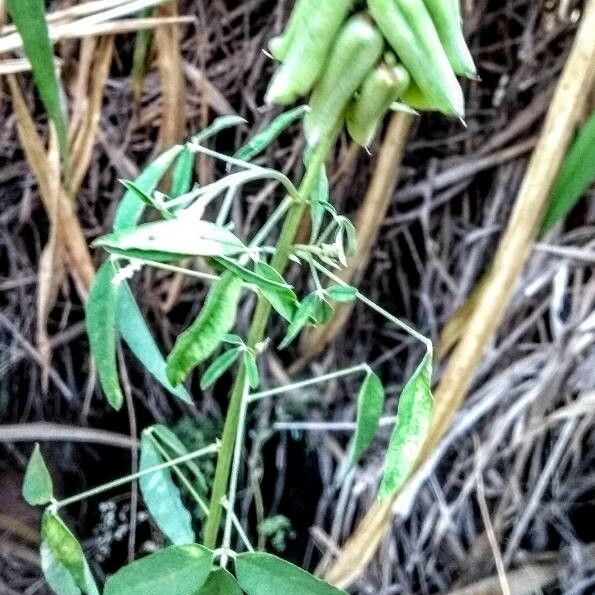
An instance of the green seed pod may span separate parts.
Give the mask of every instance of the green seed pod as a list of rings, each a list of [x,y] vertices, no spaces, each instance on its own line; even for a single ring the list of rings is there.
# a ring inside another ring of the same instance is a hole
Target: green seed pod
[[[412,82],[400,98],[404,104],[416,110],[423,111],[440,111],[440,108],[431,102],[423,93],[419,87],[415,82]]]
[[[378,61],[382,53],[384,42],[382,35],[365,14],[356,14],[347,21],[341,30],[332,49],[322,77],[315,87],[310,102],[311,111],[305,116],[304,123],[307,142],[312,146],[331,132],[339,123],[349,102],[367,75]]]
[[[273,57],[280,61],[284,61],[286,57],[293,38],[295,34],[306,20],[312,16],[312,12],[316,7],[316,3],[311,0],[297,0],[294,5],[284,30],[281,35],[273,38],[269,41],[268,47]]]
[[[474,62],[464,37],[462,28],[460,6],[458,0],[453,0],[449,2],[442,0],[423,0],[433,20],[440,39],[451,64],[455,72],[461,76],[474,77],[477,73]]]
[[[464,113],[464,99],[462,91],[442,45],[434,24],[422,0],[368,0],[369,10],[389,43],[405,66],[413,79],[426,96],[446,115],[462,117]]]
[[[287,104],[291,103],[301,96],[308,94],[322,73],[330,49],[352,5],[353,0],[334,0],[322,3],[317,0],[301,0],[295,11],[295,31],[287,37],[288,46],[283,63],[274,74],[265,98],[266,103]],[[283,37],[274,50],[280,55],[284,54],[285,41]]]
[[[374,137],[381,121],[393,102],[404,93],[410,82],[410,76],[401,65],[391,66],[383,62],[373,70],[366,78],[360,90],[358,97],[351,102],[346,113],[346,121],[347,129],[352,139],[362,146],[368,146]]]

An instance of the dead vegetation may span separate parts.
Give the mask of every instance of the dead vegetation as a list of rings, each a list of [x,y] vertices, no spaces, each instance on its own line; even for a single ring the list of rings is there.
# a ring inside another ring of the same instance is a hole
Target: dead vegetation
[[[261,50],[267,38],[280,30],[290,3],[261,0],[240,3],[180,1],[177,12],[187,21],[158,27],[140,100],[134,104],[131,72],[134,34],[117,34],[112,57],[111,30],[77,41],[65,40],[56,45],[72,115],[76,172],[70,196],[51,183],[51,160],[38,146],[50,137],[28,76],[3,80],[0,101],[0,391],[3,492],[0,496],[0,593],[42,593],[36,548],[35,521],[25,507],[15,504],[27,448],[20,438],[52,441],[53,464],[66,476],[64,489],[71,493],[131,467],[121,448],[150,420],[175,421],[185,415],[199,425],[206,416],[217,418],[226,401],[222,395],[202,394],[195,408],[181,408],[132,367],[127,385],[129,422],[109,412],[95,388],[82,321],[81,301],[90,264],[76,274],[88,241],[108,228],[120,190],[114,179],[132,177],[155,151],[204,126],[216,114],[239,113],[250,122],[239,137],[223,135],[217,148],[231,152],[248,133],[259,129],[275,114],[260,107],[271,65]],[[377,522],[386,539],[353,590],[359,593],[532,593],[551,585],[552,592],[589,593],[595,589],[593,540],[595,359],[594,283],[595,239],[592,201],[583,201],[565,224],[533,245],[518,282],[504,288],[512,297],[494,336],[485,336],[481,346],[486,353],[474,375],[465,404],[408,487]],[[577,29],[576,16],[581,2],[466,1],[469,37],[483,80],[469,84],[467,127],[434,115],[412,121],[396,191],[391,190],[401,142],[409,127],[404,118],[387,128],[385,146],[370,157],[341,141],[334,168],[333,199],[355,219],[366,192],[368,212],[389,211],[363,234],[370,253],[355,263],[361,289],[390,311],[412,322],[442,347],[437,383],[448,370],[446,353],[464,328],[459,309],[487,273],[506,226]],[[374,503],[381,458],[370,457],[336,489],[334,473],[346,442],[340,424],[353,419],[353,387],[337,382],[316,393],[300,395],[282,405],[263,404],[254,421],[242,496],[245,523],[255,525],[264,513],[289,515],[299,535],[288,551],[298,561],[324,572]],[[269,358],[269,384],[285,380],[290,373],[319,374],[365,360],[378,366],[393,396],[417,364],[421,352],[410,340],[384,327],[371,313],[356,308],[328,346],[311,362]],[[147,274],[140,282],[146,310],[163,345],[191,318],[199,286],[171,276]],[[262,158],[294,177],[299,176],[301,140],[297,128]],[[233,214],[240,229],[267,215],[272,189],[266,187]],[[55,275],[58,265],[48,254],[61,241],[67,256],[69,242],[78,242],[73,259],[63,258],[70,278]],[[291,502],[293,486],[306,482],[327,487],[303,506]],[[88,538],[99,519],[83,507],[72,520]],[[139,537],[127,532],[130,554],[152,536],[140,516]],[[565,106],[577,121],[592,104],[590,99]],[[215,175],[211,161],[200,162],[198,176],[203,183]],[[310,454],[296,458],[295,440],[307,442]],[[323,339],[309,337],[303,349],[310,356]],[[55,307],[39,307],[42,295],[55,292]],[[316,431],[302,434],[302,421],[315,422]],[[41,292],[49,265],[53,285]],[[395,168],[381,160],[391,149]],[[178,19],[173,8],[157,16]],[[88,444],[76,449],[74,432]],[[56,197],[68,206],[55,211]],[[21,424],[22,436],[15,436],[14,423]],[[275,496],[260,493],[265,484]],[[102,83],[101,64],[109,68]]]

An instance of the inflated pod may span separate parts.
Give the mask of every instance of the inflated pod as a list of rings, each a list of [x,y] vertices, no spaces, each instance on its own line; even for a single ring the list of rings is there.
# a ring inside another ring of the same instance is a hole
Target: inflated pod
[[[403,94],[409,85],[410,79],[408,72],[400,65],[392,66],[386,63],[382,63],[369,73],[363,83],[358,95],[350,104],[346,113],[346,121],[347,129],[352,139],[362,146],[367,146],[371,143],[381,121],[393,102]]]
[[[266,103],[287,104],[291,103],[301,96],[308,94],[321,74],[326,63],[329,51],[352,5],[353,0],[336,0],[321,2],[317,0],[301,0],[295,11],[295,25],[290,25],[294,32],[288,31],[287,46],[285,56],[282,64],[274,74],[265,97]],[[282,54],[285,43],[281,37],[281,45],[273,50]]]
[[[349,18],[341,29],[334,44],[322,76],[315,87],[310,100],[310,112],[305,116],[304,123],[306,138],[310,145],[314,145],[322,138],[331,133],[344,115],[345,109],[356,91],[382,55],[384,43],[382,35],[367,15],[359,13]]]
[[[446,115],[464,117],[464,96],[448,58],[445,52],[431,17],[422,0],[368,0],[369,10],[385,37],[425,96]]]
[[[476,76],[477,71],[472,57],[463,34],[460,8],[458,0],[444,1],[446,0],[423,0],[433,20],[440,39],[451,64],[455,72],[460,75],[470,77]]]

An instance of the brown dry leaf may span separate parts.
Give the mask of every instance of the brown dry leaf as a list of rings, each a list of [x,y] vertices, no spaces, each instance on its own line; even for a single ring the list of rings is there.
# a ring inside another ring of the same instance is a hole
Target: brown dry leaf
[[[159,146],[163,149],[180,142],[185,137],[186,117],[186,95],[179,29],[177,25],[165,25],[157,28],[155,32],[155,45],[159,70],[161,77],[161,90],[162,94],[161,111],[162,116],[159,137]],[[158,8],[157,15],[160,17],[178,17],[177,2],[174,1]]]
[[[378,155],[378,160],[365,197],[357,216],[356,224],[358,246],[357,253],[350,258],[348,266],[337,275],[347,283],[358,284],[377,238],[378,233],[390,205],[399,174],[399,168],[413,120],[413,115],[397,112],[392,117]],[[297,365],[305,363],[314,357],[341,332],[353,309],[353,304],[341,304],[336,307],[333,317],[326,325],[315,328],[304,334],[300,347],[303,355]]]
[[[36,129],[35,124],[29,112],[17,80],[13,74],[7,77],[17,123],[17,132],[28,163],[36,177],[42,202],[48,214],[52,213],[52,196],[50,191],[52,178],[51,169],[43,143]],[[61,186],[59,194],[57,219],[69,269],[82,299],[86,298],[94,276],[94,268],[85,237],[75,213],[72,201]]]
[[[507,227],[496,254],[489,282],[480,297],[462,337],[450,360],[434,395],[435,408],[429,436],[415,468],[432,452],[448,428],[472,381],[478,365],[495,334],[530,253],[540,225],[550,192],[579,120],[595,75],[595,44],[592,33],[595,28],[595,0],[589,0],[585,6],[581,22],[571,52],[559,81],[537,144],[526,172]],[[337,586],[346,587],[360,575],[385,536],[392,519],[386,503],[377,502],[368,512],[359,526],[345,545],[335,564],[326,574],[326,578]]]

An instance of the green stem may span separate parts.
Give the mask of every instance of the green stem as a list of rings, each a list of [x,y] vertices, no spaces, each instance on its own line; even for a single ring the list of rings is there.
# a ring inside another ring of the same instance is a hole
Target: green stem
[[[226,493],[229,480],[234,449],[241,412],[245,380],[245,367],[241,365],[231,395],[222,436],[210,503],[209,515],[205,526],[204,545],[211,549],[216,547],[220,526],[223,499]],[[286,267],[293,244],[308,205],[307,202],[310,198],[317,184],[320,169],[324,164],[336,137],[334,133],[316,147],[308,163],[306,172],[298,190],[300,200],[293,203],[288,212],[277,243],[277,249],[271,261],[271,266],[281,273]],[[270,304],[260,295],[255,309],[248,337],[248,346],[252,348],[263,339],[271,310]]]

